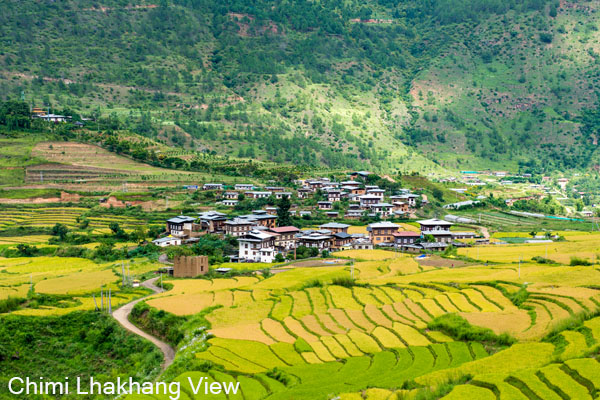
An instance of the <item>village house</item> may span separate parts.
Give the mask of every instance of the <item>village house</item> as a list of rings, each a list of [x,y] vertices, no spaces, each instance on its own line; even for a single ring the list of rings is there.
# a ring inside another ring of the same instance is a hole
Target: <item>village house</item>
[[[319,229],[324,230],[328,230],[332,233],[338,233],[342,232],[347,233],[348,229],[350,225],[339,223],[334,222],[330,222],[319,226]]]
[[[394,211],[400,211],[404,213],[410,212],[409,211],[409,204],[401,201],[395,201],[391,203],[393,204]]]
[[[272,215],[276,215],[277,211],[277,207],[271,206],[267,206],[266,208],[265,206],[265,210],[268,214]]]
[[[337,219],[339,216],[339,212],[335,211],[326,211],[325,214],[328,218],[335,219]]]
[[[238,200],[225,199],[221,201],[221,204],[225,206],[233,207],[238,204]]]
[[[416,207],[417,203],[417,199],[421,197],[420,196],[415,194],[404,194],[399,196],[398,195],[398,200],[405,202],[412,208]]]
[[[166,236],[168,237],[164,237],[153,240],[152,243],[160,247],[174,246],[178,246],[182,244],[182,239],[180,238],[175,237],[171,236]]]
[[[286,189],[283,187],[276,187],[268,186],[270,187],[265,187],[265,191],[276,192],[282,192]]]
[[[332,203],[328,201],[320,201],[317,203],[319,211],[320,210],[331,210],[332,208]]]
[[[361,183],[353,180],[349,180],[351,181],[344,181],[340,183],[342,187],[353,188],[357,188],[361,187]]]
[[[330,251],[333,240],[331,235],[323,233],[316,231],[305,233],[297,237],[298,241],[298,246],[304,246],[310,248],[316,248],[321,251],[325,250]]]
[[[228,199],[237,200],[239,196],[238,192],[230,191],[223,193],[223,198]]]
[[[423,242],[410,245],[406,245],[402,246],[402,251],[406,251],[412,253],[425,253],[435,251],[444,251],[448,247],[448,243],[442,242]]]
[[[237,191],[250,191],[254,189],[254,185],[252,184],[235,184],[234,189]]]
[[[203,190],[223,190],[223,184],[219,183],[207,183],[203,185]]]
[[[336,202],[341,200],[341,191],[337,190],[331,190],[327,192],[328,201],[331,202]]]
[[[279,192],[274,192],[275,198],[278,199],[282,199],[283,197],[287,197],[291,199],[292,195],[292,193],[290,192],[286,192],[283,191]]]
[[[309,197],[312,193],[311,189],[307,188],[301,188],[297,190],[297,195],[299,199],[305,199]]]
[[[400,231],[393,234],[395,243],[397,247],[401,247],[405,245],[411,245],[415,244],[417,240],[421,238],[421,234],[417,232],[407,231]]]
[[[224,226],[224,233],[231,236],[238,237],[242,236],[251,231],[256,227],[256,223],[252,220],[247,219],[243,218],[235,218],[231,220],[225,221]]]
[[[385,190],[377,188],[372,188],[374,189],[367,189],[366,192],[367,195],[375,196],[379,197],[380,201],[384,199],[385,191]]]
[[[370,205],[370,207],[371,211],[379,215],[384,218],[387,218],[392,215],[393,209],[393,205],[388,203],[378,203]]]
[[[266,211],[262,210],[254,210],[251,214],[240,216],[240,218],[245,218],[252,221],[257,225],[263,226],[268,228],[272,228],[276,226],[276,216],[270,214]]]
[[[369,237],[372,243],[376,245],[383,243],[390,243],[394,242],[394,238],[393,234],[399,230],[400,226],[396,224],[389,222],[379,222],[367,225],[367,230],[369,233]]]
[[[380,198],[379,196],[371,195],[364,195],[359,197],[360,207],[363,209],[369,209],[371,205],[373,205],[379,203],[381,199]]]
[[[350,245],[353,241],[353,236],[345,232],[337,232],[339,233],[334,233],[332,236],[332,250],[339,250]]]
[[[421,230],[421,234],[424,238],[427,235],[431,235],[434,237],[436,242],[450,243],[452,240],[452,235],[450,231],[450,227],[454,224],[443,220],[435,219],[429,219],[427,220],[416,221],[420,224]]]
[[[468,232],[458,232],[452,231],[451,234],[453,240],[462,239],[473,239],[476,237],[476,233],[467,231]]]
[[[287,251],[295,249],[297,240],[296,236],[300,231],[300,229],[293,226],[285,226],[279,227],[270,228],[269,231],[277,234],[275,242],[275,247],[279,250],[287,252]]]
[[[307,182],[307,184],[309,189],[314,192],[324,186],[324,184],[322,181],[316,180],[311,180]]]
[[[227,219],[227,215],[216,211],[208,211],[206,212],[199,213],[199,217],[201,228],[209,233],[213,234],[218,233],[222,233],[224,229],[224,224]]]
[[[250,199],[254,199],[267,198],[271,196],[273,192],[267,191],[247,191],[246,193],[245,191],[245,196]]]
[[[302,217],[310,217],[312,214],[312,212],[307,210],[303,210],[299,211],[299,216]]]
[[[347,213],[346,211],[345,218],[348,219],[359,219],[363,216],[364,212],[364,211],[359,208],[348,208]]]
[[[371,175],[371,172],[367,171],[357,171],[352,173],[348,175],[353,179],[358,179],[356,178],[365,179],[370,175]]]
[[[373,248],[373,244],[369,239],[365,238],[356,238],[350,245],[353,250],[372,250]]]
[[[275,242],[277,234],[269,232],[256,230],[252,230],[242,236],[238,237],[239,249],[238,255],[240,259],[253,262],[273,263],[276,255]]]
[[[70,116],[68,116],[53,114],[52,113],[48,114],[42,113],[44,114],[35,114],[31,117],[43,120],[48,122],[59,123],[64,123],[69,121],[73,118]]]
[[[180,237],[185,237],[190,236],[192,231],[194,230],[193,226],[196,218],[181,215],[167,220],[166,228],[168,233],[173,236]]]

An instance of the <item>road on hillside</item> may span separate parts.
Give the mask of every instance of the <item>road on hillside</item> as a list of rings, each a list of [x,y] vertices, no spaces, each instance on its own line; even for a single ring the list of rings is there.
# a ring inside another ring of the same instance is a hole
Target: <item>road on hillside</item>
[[[157,338],[143,331],[131,323],[128,318],[134,306],[149,296],[146,296],[126,304],[115,311],[114,311],[112,316],[127,330],[143,338],[148,340],[157,346],[162,351],[164,358],[164,360],[161,366],[161,372],[173,363],[175,352],[173,347]],[[154,284],[159,278],[158,277],[142,282],[141,285],[151,290],[155,293],[160,293],[165,291]]]

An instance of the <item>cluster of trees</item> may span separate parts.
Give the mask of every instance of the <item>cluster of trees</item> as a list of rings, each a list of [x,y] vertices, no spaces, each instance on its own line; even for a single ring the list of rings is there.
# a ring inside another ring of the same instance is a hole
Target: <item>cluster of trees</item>
[[[8,130],[23,129],[31,128],[31,115],[29,107],[26,103],[18,101],[9,100],[0,104],[0,125],[6,126]]]

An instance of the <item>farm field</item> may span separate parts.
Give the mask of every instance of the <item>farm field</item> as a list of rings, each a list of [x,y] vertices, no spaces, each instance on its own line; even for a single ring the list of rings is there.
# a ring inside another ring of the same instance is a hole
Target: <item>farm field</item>
[[[40,257],[24,258],[0,258],[0,300],[4,300],[10,297],[26,297],[31,289],[37,294],[44,296],[48,295],[54,300],[47,304],[41,303],[37,306],[31,306],[12,312],[18,315],[48,316],[53,315],[62,315],[75,311],[87,311],[96,309],[96,305],[100,306],[100,292],[110,290],[112,294],[112,304],[113,308],[130,301],[148,292],[144,289],[122,289],[120,285],[122,278],[121,262],[97,263],[87,259],[68,257]],[[156,270],[157,265],[151,262],[136,260],[132,263],[129,259],[122,264],[133,275],[142,274],[149,271]]]
[[[16,227],[51,227],[60,222],[70,228],[75,228],[79,225],[83,213],[90,209],[79,207],[9,207],[5,206],[0,208],[0,230]],[[107,231],[111,222],[117,222],[123,229],[133,229],[137,226],[145,224],[145,222],[131,217],[115,215],[109,215],[102,217],[85,217],[89,222],[88,227],[101,232]],[[0,238],[0,245],[4,241],[8,238]],[[33,240],[41,238],[37,236]]]
[[[532,244],[496,245],[480,246],[475,249],[463,248],[458,251],[459,255],[464,255],[484,261],[505,263],[512,262],[518,262],[520,258],[524,261],[528,261],[535,257],[542,257],[547,258],[561,264],[569,264],[571,257],[583,258],[595,263],[600,252],[600,232],[585,233],[577,232],[558,232],[558,235],[565,234],[565,241],[560,242]]]
[[[146,302],[153,308],[189,318],[201,312],[210,326],[205,344],[199,347],[183,342],[177,356],[220,367],[205,372],[183,372],[173,379],[182,381],[190,374],[204,374],[213,380],[240,382],[245,398],[287,399],[291,398],[314,399],[337,397],[350,400],[366,399],[417,398],[438,385],[454,382],[460,376],[474,376],[465,383],[453,385],[441,396],[448,399],[477,398],[560,398],[561,389],[576,398],[589,389],[582,376],[597,377],[596,360],[586,358],[600,347],[600,317],[589,319],[576,330],[563,330],[547,339],[549,334],[573,320],[589,318],[600,313],[600,271],[595,267],[554,266],[523,263],[520,276],[510,257],[503,263],[452,268],[444,267],[420,267],[411,256],[383,250],[354,250],[337,253],[336,256],[355,259],[352,282],[350,265],[288,269],[270,277],[254,276],[214,279],[181,279],[172,281],[173,288],[168,292],[151,296]],[[516,340],[515,344],[491,345],[475,340],[457,340],[450,331],[438,330],[430,324],[449,313],[458,315],[473,326],[487,329],[495,335],[508,334]],[[570,239],[583,249],[595,250],[594,235],[570,235]],[[523,301],[514,300],[523,292],[527,294]],[[586,362],[595,367],[585,369]],[[413,382],[407,389],[404,382]],[[519,359],[518,367],[511,361]]]
[[[187,376],[204,376],[211,381],[241,382],[242,398],[263,399],[320,398],[360,399],[419,398],[442,384],[448,389],[436,398],[459,399],[467,397],[508,399],[553,398],[587,398],[598,374],[594,359],[600,346],[600,271],[597,266],[568,266],[571,254],[581,257],[598,253],[598,233],[560,231],[565,241],[548,244],[555,264],[539,264],[530,260],[542,250],[535,244],[481,246],[468,249],[471,259],[479,250],[479,259],[453,265],[451,255],[447,263],[418,264],[414,255],[385,250],[350,250],[334,253],[340,263],[312,263],[320,260],[299,261],[278,267],[274,264],[251,264],[252,271],[275,266],[276,274],[257,274],[241,269],[238,276],[203,279],[166,279],[168,291],[150,296],[145,303],[159,315],[170,315],[185,322],[175,362],[164,374],[165,379],[186,382]],[[100,290],[112,290],[112,309],[149,293],[144,289],[122,289],[121,261],[97,262],[83,258],[38,256],[34,257],[0,258],[0,301],[12,297],[27,298],[32,287],[39,299],[11,312],[16,316],[27,318],[63,316],[76,311],[93,311],[100,303]],[[20,208],[21,223],[43,219],[45,213],[75,229],[78,217],[88,209],[73,207]],[[454,314],[474,329],[484,329],[490,339],[478,340],[478,336],[463,337],[437,323]],[[107,228],[109,221],[118,221],[122,227],[135,228],[132,217],[109,216],[89,218],[94,230]],[[156,270],[160,264],[140,258],[123,261],[134,276]],[[0,238],[1,246],[13,246],[24,241],[44,247],[49,235],[33,235],[29,237],[8,236]],[[133,242],[118,242],[117,247],[134,246]],[[182,398],[195,399],[193,393],[185,392]],[[519,267],[518,261],[521,253],[528,254]],[[517,232],[506,232],[504,237],[522,235]],[[98,242],[80,246],[93,249]],[[518,367],[511,360],[520,359]],[[468,250],[458,249],[459,256]]]

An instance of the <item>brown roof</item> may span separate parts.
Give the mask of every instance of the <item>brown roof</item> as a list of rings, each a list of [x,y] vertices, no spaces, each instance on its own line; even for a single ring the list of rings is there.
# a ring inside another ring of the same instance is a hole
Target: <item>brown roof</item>
[[[408,231],[401,231],[399,232],[394,232],[392,235],[396,237],[419,237],[421,236],[420,233],[416,232]]]
[[[270,230],[276,233],[282,234],[281,233],[299,232],[299,228],[297,228],[293,226],[286,226],[282,227],[278,227],[272,228]]]

